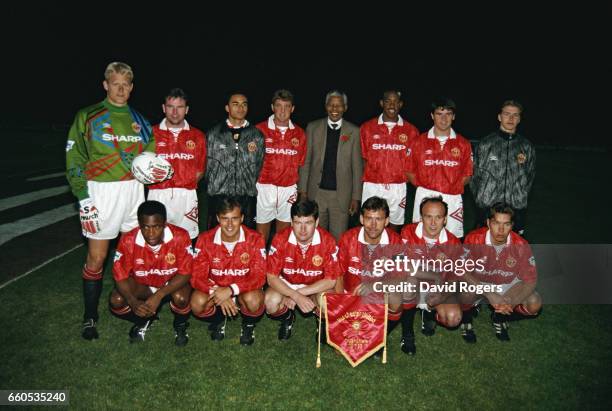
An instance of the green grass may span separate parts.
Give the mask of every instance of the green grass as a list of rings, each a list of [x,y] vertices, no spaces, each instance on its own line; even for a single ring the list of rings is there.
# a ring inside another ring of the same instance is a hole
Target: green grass
[[[0,298],[6,308],[0,314],[1,339],[0,389],[68,389],[72,407],[101,409],[288,408],[372,409],[381,407],[390,409],[425,408],[549,408],[553,409],[602,408],[612,405],[608,391],[612,383],[609,368],[612,358],[612,306],[546,306],[541,318],[511,323],[511,343],[502,343],[495,340],[486,309],[474,320],[479,342],[473,346],[465,345],[457,332],[438,328],[436,335],[430,338],[417,334],[417,357],[406,357],[399,349],[399,328],[390,335],[388,362],[385,366],[373,358],[354,369],[328,346],[322,349],[322,368],[316,370],[315,319],[298,317],[294,335],[287,343],[276,340],[277,323],[265,318],[258,324],[256,343],[250,347],[239,347],[239,320],[228,323],[228,337],[221,343],[211,342],[204,322],[191,320],[189,345],[181,349],[173,345],[172,315],[167,306],[162,309],[160,321],[148,332],[145,344],[129,345],[127,333],[131,324],[111,316],[102,300],[99,341],[85,342],[79,336],[78,316],[82,309],[78,269],[84,257],[84,249],[79,250],[0,291]],[[104,297],[112,290],[111,274],[106,272]]]

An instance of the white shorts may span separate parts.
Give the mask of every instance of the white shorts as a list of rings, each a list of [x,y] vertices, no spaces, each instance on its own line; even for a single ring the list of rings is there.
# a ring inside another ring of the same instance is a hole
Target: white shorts
[[[463,208],[462,195],[460,194],[453,195],[449,194],[444,194],[434,190],[427,189],[419,186],[416,190],[413,212],[412,221],[416,223],[421,221],[420,210],[420,206],[421,202],[424,198],[437,196],[441,195],[443,199],[448,205],[448,212],[446,229],[459,238],[463,237],[464,233],[463,226]]]
[[[396,225],[404,225],[405,221],[406,188],[406,183],[397,184],[395,183],[389,184],[383,184],[364,182],[362,192],[362,205],[369,197],[377,196],[386,200],[389,206],[390,212],[390,223]]]
[[[297,185],[282,187],[270,184],[264,184],[256,183],[257,192],[256,221],[259,224],[269,223],[275,219],[284,222],[291,222],[290,210],[292,205],[297,201]]]
[[[144,188],[142,184],[136,180],[128,180],[130,181],[110,182],[105,182],[87,181],[89,196],[98,211],[100,219],[101,231],[95,234],[83,231],[85,237],[97,240],[108,240],[116,238],[120,232],[127,232],[138,226],[137,213],[138,206],[144,201]]]
[[[198,200],[196,190],[181,188],[169,188],[165,189],[155,189],[148,192],[147,199],[161,202],[165,205],[167,213],[167,221],[172,224],[176,225],[188,231],[191,239],[195,238],[199,235],[198,216]]]

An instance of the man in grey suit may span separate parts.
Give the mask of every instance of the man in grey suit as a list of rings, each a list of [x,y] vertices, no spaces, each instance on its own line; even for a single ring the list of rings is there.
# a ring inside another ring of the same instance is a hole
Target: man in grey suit
[[[300,178],[298,188],[301,197],[316,201],[319,206],[319,225],[329,231],[338,240],[343,232],[347,230],[348,226],[349,216],[359,211],[359,203],[362,191],[362,177],[363,167],[360,142],[360,132],[358,127],[342,118],[347,109],[347,95],[339,91],[333,90],[326,94],[325,105],[328,117],[310,122],[306,127],[307,143],[307,152],[305,162],[299,171]]]

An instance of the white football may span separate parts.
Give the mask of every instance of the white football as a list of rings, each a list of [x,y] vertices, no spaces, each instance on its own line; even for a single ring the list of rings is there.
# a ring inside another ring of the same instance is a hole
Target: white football
[[[170,163],[164,159],[151,152],[143,152],[133,159],[131,170],[135,178],[140,182],[144,184],[152,184],[161,182],[172,177],[173,173],[173,169]]]

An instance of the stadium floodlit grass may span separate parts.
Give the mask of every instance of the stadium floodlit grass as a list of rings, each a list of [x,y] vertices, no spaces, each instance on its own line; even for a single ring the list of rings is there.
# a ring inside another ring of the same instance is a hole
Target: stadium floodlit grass
[[[278,323],[265,318],[257,326],[255,344],[250,347],[239,346],[240,320],[228,322],[226,340],[219,343],[210,340],[205,323],[191,319],[190,343],[182,349],[173,346],[172,315],[166,305],[162,310],[161,318],[148,333],[145,343],[129,345],[128,338],[129,323],[112,317],[102,300],[99,340],[88,342],[81,340],[78,318],[82,308],[80,282],[74,279],[84,257],[85,249],[80,249],[2,290],[0,296],[5,308],[0,314],[2,355],[0,365],[1,389],[66,389],[70,391],[70,404],[79,408],[141,409],[244,408],[333,408],[337,409],[410,408],[606,408],[609,402],[612,327],[608,326],[612,313],[611,306],[571,306],[547,305],[541,318],[511,323],[511,343],[500,343],[494,336],[486,309],[474,320],[479,342],[472,346],[465,344],[457,332],[438,328],[435,336],[428,338],[417,332],[417,357],[406,357],[399,349],[399,327],[390,335],[387,365],[373,358],[354,369],[330,347],[322,348],[322,368],[316,369],[315,318],[298,317],[294,335],[288,342],[279,342],[276,337]],[[106,272],[104,298],[111,292],[111,274]]]

